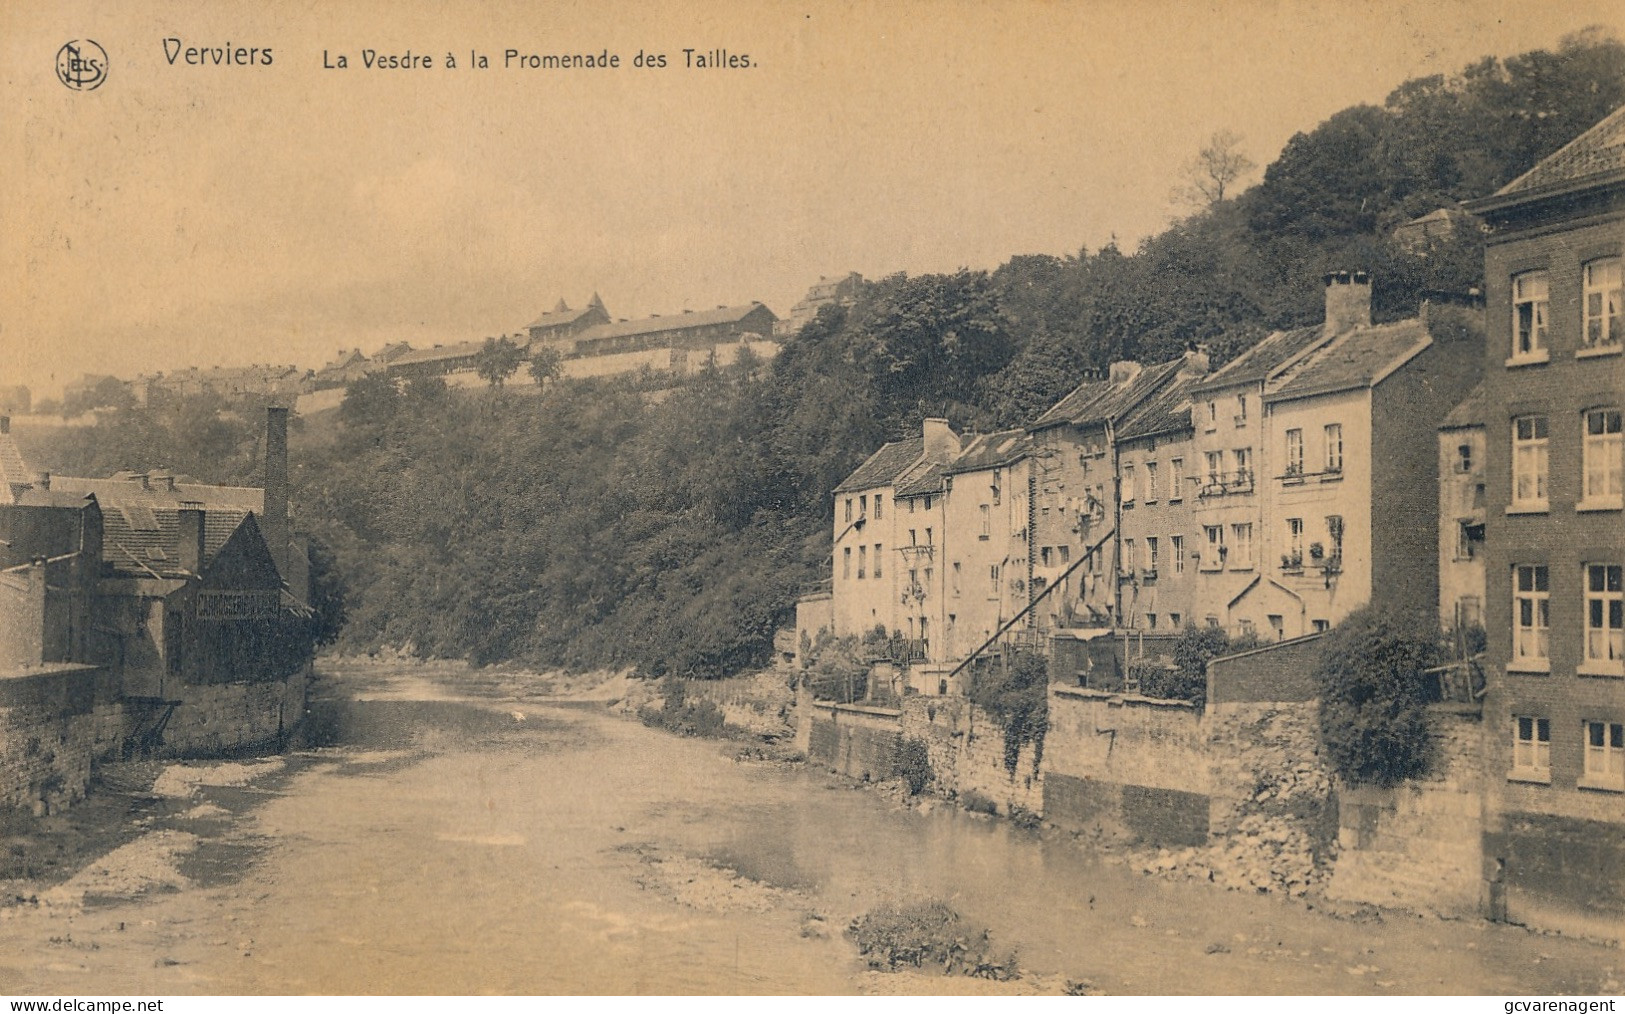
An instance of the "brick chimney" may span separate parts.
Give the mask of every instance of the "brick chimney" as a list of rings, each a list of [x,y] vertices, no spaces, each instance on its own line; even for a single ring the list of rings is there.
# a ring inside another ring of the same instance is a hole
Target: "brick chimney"
[[[201,502],[183,500],[178,511],[178,541],[179,567],[194,575],[201,574],[205,553],[205,511]]]
[[[947,420],[938,418],[928,418],[923,421],[922,430],[924,441],[924,451],[926,459],[938,463],[945,463],[960,453],[961,447],[960,438],[951,428]]]
[[[1369,275],[1362,271],[1338,271],[1325,274],[1323,280],[1325,287],[1325,329],[1328,334],[1338,334],[1360,327],[1371,326],[1371,285]]]
[[[287,432],[288,409],[284,407],[268,407],[267,412],[264,481],[264,516],[260,519],[262,532],[280,573],[286,575],[288,536],[288,477]]]

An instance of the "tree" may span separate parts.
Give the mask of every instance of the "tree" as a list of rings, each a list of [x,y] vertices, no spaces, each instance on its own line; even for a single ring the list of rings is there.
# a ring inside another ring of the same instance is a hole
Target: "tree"
[[[1349,615],[1324,638],[1315,677],[1320,689],[1320,734],[1334,769],[1349,782],[1391,785],[1425,773],[1429,754],[1429,732],[1426,720],[1428,692],[1425,671],[1439,662],[1438,632],[1422,620],[1368,606]]]
[[[479,353],[474,357],[475,373],[495,388],[500,388],[525,362],[524,350],[506,337],[487,338]]]
[[[1241,149],[1243,136],[1226,128],[1214,133],[1194,158],[1184,166],[1184,182],[1174,190],[1175,202],[1200,210],[1221,202],[1233,195],[1235,187],[1258,166]]]
[[[562,373],[562,358],[558,351],[549,347],[541,347],[536,350],[528,361],[528,372],[540,387],[545,387],[547,381],[558,378]]]

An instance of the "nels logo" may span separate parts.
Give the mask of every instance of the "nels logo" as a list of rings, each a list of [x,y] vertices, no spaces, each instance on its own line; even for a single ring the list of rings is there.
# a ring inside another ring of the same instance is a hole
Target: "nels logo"
[[[66,87],[78,91],[89,91],[95,89],[105,82],[108,71],[108,57],[106,52],[95,40],[86,39],[70,41],[61,47],[56,56],[56,72],[59,79]]]

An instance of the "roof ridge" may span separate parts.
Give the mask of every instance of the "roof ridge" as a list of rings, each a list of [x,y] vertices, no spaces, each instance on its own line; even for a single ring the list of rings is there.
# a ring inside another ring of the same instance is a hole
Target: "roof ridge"
[[[1625,122],[1625,105],[1621,105],[1599,121],[1556,150],[1539,160],[1527,170],[1495,192],[1495,196],[1509,195],[1523,188],[1524,181],[1578,146],[1590,141],[1594,135],[1602,134],[1614,127],[1616,121]],[[1566,179],[1574,179],[1580,177],[1574,176]]]

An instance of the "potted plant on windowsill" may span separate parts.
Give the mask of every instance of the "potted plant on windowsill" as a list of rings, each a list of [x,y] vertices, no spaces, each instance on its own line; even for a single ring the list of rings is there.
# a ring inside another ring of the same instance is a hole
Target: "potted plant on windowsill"
[[[1283,571],[1295,572],[1303,570],[1303,559],[1301,553],[1288,553],[1281,556],[1281,566]]]
[[[1322,543],[1318,542],[1312,542],[1309,547],[1309,554],[1311,559],[1317,563],[1323,559],[1324,555],[1324,547]]]

